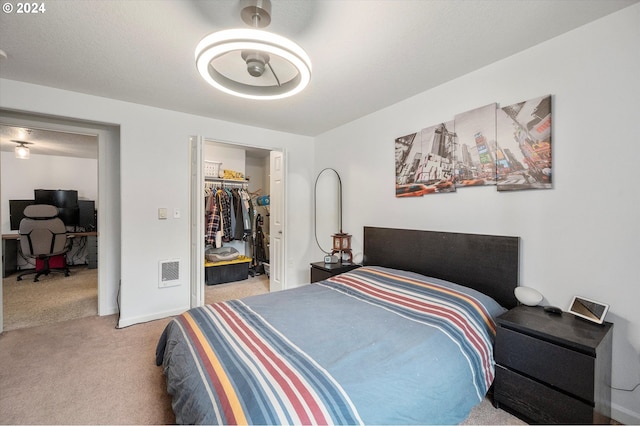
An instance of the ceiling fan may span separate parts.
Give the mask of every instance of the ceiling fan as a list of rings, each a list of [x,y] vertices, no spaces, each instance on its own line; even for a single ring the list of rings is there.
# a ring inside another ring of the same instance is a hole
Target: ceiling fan
[[[241,19],[252,28],[224,30],[210,34],[201,40],[195,51],[196,66],[202,77],[212,86],[226,93],[249,99],[279,99],[294,95],[300,92],[309,84],[311,76],[311,62],[307,54],[299,45],[284,37],[260,29],[268,26],[271,21],[271,0],[241,0]]]

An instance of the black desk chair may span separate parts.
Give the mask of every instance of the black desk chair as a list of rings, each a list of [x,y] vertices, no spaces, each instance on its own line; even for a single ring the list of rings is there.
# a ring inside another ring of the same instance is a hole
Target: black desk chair
[[[25,207],[24,218],[20,221],[19,231],[21,248],[24,255],[36,259],[36,269],[19,274],[16,280],[20,281],[24,275],[35,274],[34,282],[38,281],[39,276],[48,274],[53,271],[64,272],[65,276],[69,276],[70,272],[66,264],[63,254],[68,251],[66,228],[62,220],[58,217],[58,210],[54,205],[36,204]],[[55,257],[61,264],[55,267],[50,266],[51,260]]]

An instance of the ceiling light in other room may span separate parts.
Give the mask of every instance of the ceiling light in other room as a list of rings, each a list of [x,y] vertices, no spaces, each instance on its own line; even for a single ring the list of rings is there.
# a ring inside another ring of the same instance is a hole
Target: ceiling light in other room
[[[14,153],[15,151],[15,157],[19,159],[29,159],[30,157],[30,151],[28,147],[26,145],[30,143],[28,142],[16,141],[12,141],[18,144],[15,148]]]
[[[197,69],[205,81],[217,89],[229,94],[243,98],[272,100],[292,96],[302,91],[309,84],[311,77],[311,62],[305,51],[297,44],[286,38],[257,28],[267,26],[270,22],[270,12],[271,6],[268,0],[249,0],[244,2],[246,6],[241,10],[242,19],[254,28],[224,30],[208,35],[196,47],[195,56]]]

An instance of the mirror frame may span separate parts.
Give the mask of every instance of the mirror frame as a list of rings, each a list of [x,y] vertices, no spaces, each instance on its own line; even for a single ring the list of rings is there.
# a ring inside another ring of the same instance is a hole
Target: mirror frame
[[[320,244],[317,233],[318,224],[317,223],[317,211],[318,207],[317,203],[318,193],[318,182],[322,175],[326,172],[334,172],[338,180],[338,198],[337,202],[338,212],[338,228],[337,232],[342,233],[342,183],[341,178],[339,174],[335,169],[331,168],[323,168],[318,174],[315,181],[314,188],[314,234],[316,242],[321,251],[327,254],[331,254],[331,250],[328,251],[323,248]]]

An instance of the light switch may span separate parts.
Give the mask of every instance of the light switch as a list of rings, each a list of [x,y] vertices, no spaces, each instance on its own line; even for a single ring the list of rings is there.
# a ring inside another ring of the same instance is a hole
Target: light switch
[[[158,219],[167,219],[167,208],[158,208]]]
[[[179,219],[181,216],[181,212],[179,208],[175,208],[173,213],[173,217],[176,219]]]

